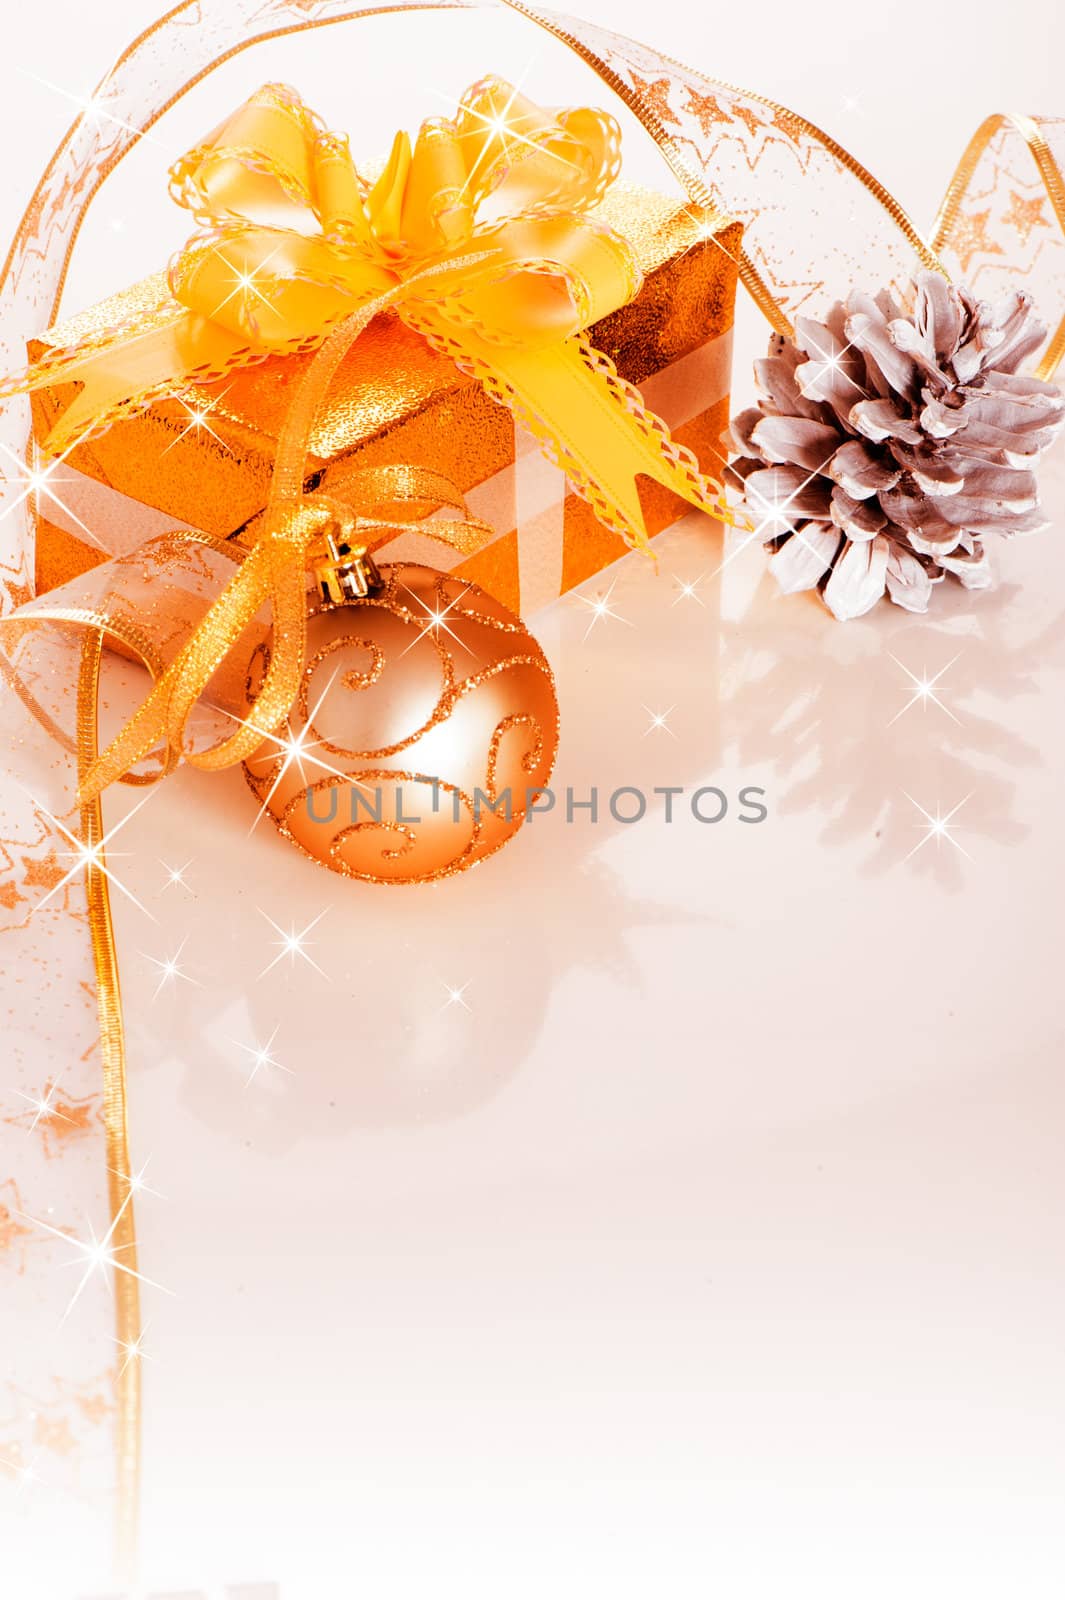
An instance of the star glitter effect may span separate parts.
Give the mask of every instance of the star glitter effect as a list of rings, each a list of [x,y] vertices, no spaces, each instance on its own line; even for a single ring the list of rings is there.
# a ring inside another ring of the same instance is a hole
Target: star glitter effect
[[[279,948],[278,954],[263,970],[259,977],[264,977],[287,956],[292,967],[299,957],[322,976],[328,978],[327,974],[310,955],[307,948],[308,936],[327,913],[327,906],[301,930],[297,931],[294,923],[287,932],[259,907],[260,913],[271,925],[280,937],[274,942]]]
[[[272,312],[274,308],[268,294],[263,292],[263,283],[272,288],[276,283],[276,275],[263,277],[269,266],[280,250],[279,246],[250,270],[240,268],[220,251],[219,258],[232,272],[231,289],[214,308],[211,318],[215,318],[235,299],[239,299],[239,315],[242,322],[253,331],[258,327],[253,308],[257,304]]]
[[[500,111],[489,113],[469,104],[461,105],[450,96],[438,90],[432,91],[440,98],[446,101],[454,114],[472,117],[481,124],[491,137],[485,142],[466,178],[458,197],[463,200],[492,150],[493,138],[502,145],[504,158],[513,159],[513,146],[523,147],[552,159],[572,171],[579,171],[578,165],[558,151],[547,148],[543,143],[529,138],[518,129],[510,119],[510,112],[538,58],[534,57],[528,64],[522,76],[511,90],[510,97]]]
[[[42,465],[42,457],[35,442],[32,448],[32,464],[28,464],[0,440],[0,452],[9,459],[19,476],[21,489],[0,514],[0,522],[11,515],[28,499],[38,508],[44,505],[53,513],[56,509],[77,527],[86,540],[98,549],[104,548],[99,538],[77,515],[59,491],[63,485],[75,482],[71,478],[62,476],[60,471],[68,456],[81,441],[79,437],[66,451]]]
[[[307,783],[306,766],[311,766],[354,787],[369,791],[366,785],[350,774],[345,773],[321,759],[313,752],[326,744],[326,740],[310,738],[316,718],[331,690],[337,675],[334,671],[308,714],[304,726],[294,733],[288,721],[283,735],[260,727],[250,719],[232,718],[260,735],[265,743],[271,744],[275,748],[265,756],[257,755],[250,758],[247,764],[251,770],[266,760],[274,761],[279,753],[282,761],[261,806],[249,829],[249,836],[266,813],[275,794],[290,770],[295,767],[302,782]]]
[[[678,737],[669,725],[668,718],[676,707],[671,705],[665,712],[656,712],[646,705],[642,706],[650,720],[644,732],[644,738],[653,732],[664,731],[674,738]]]
[[[612,603],[612,598],[617,581],[615,577],[605,594],[600,593],[594,597],[579,595],[574,598],[591,612],[591,618],[583,636],[586,641],[597,622],[608,619],[621,622],[628,626],[633,626],[632,622],[617,612]]]
[[[960,724],[960,720],[940,698],[941,691],[937,687],[947,672],[960,659],[957,654],[931,678],[926,670],[918,677],[893,654],[892,658],[910,680],[909,698],[898,712],[890,720],[888,727],[898,720],[916,704],[920,704],[925,712],[929,705],[935,705],[953,721]]]
[[[445,983],[444,987],[448,996],[440,1009],[448,1009],[454,1006],[459,1006],[467,1011],[473,1011],[465,996],[466,992],[470,986],[470,980],[464,984],[457,986]]]
[[[943,840],[949,843],[968,860],[972,858],[955,837],[956,825],[952,824],[952,820],[972,795],[967,795],[952,808],[944,817],[941,813],[938,805],[934,816],[910,795],[906,793],[906,797],[925,818],[925,824],[919,824],[924,830],[924,835],[904,859],[908,860],[934,838],[938,849]]]
[[[781,501],[774,485],[773,499],[769,498],[761,488],[746,488],[748,509],[756,515],[762,513],[760,521],[746,532],[710,576],[717,577],[754,541],[765,542],[787,534],[796,538],[809,549],[812,549],[801,530],[796,528],[792,519],[787,513],[793,502],[809,484],[822,475],[832,457],[831,453],[819,466],[809,473],[797,487]]]
[[[57,1077],[47,1085],[44,1095],[37,1097],[28,1095],[19,1090],[13,1091],[18,1097],[25,1100],[33,1107],[35,1114],[29,1126],[29,1131],[34,1132],[42,1121],[61,1120],[73,1125],[72,1119],[61,1112],[55,1104],[55,1099],[59,1086],[59,1081]]]
[[[675,606],[683,600],[694,600],[699,606],[704,606],[704,602],[698,591],[699,587],[705,580],[708,575],[704,573],[694,580],[685,580],[678,578],[674,579],[678,591],[672,602]]]
[[[129,1195],[146,1194],[159,1199],[166,1198],[156,1190],[148,1186],[145,1176],[149,1162],[145,1161],[137,1171],[128,1173],[112,1168],[107,1169],[126,1184]]]
[[[838,352],[827,354],[811,337],[810,340],[820,359],[813,363],[808,354],[804,364],[812,364],[816,370],[806,377],[799,389],[800,394],[805,398],[811,398],[809,386],[818,383],[827,375],[833,378],[841,378],[855,390],[859,396],[863,396],[865,392],[859,383],[846,372],[843,365],[845,357],[854,347],[853,342],[849,342]],[[817,399],[816,392],[812,398]]]
[[[191,889],[185,877],[186,873],[193,864],[191,857],[183,866],[173,867],[163,861],[159,862],[167,876],[163,887],[163,891],[173,887],[179,886],[191,893]]]
[[[69,841],[73,848],[59,853],[74,859],[74,864],[34,906],[32,914],[36,914],[59,892],[80,875],[99,872],[152,922],[158,921],[116,875],[109,863],[115,855],[107,848],[115,837],[147,802],[150,796],[145,796],[98,841],[90,842],[73,833],[64,823],[30,795],[30,799],[40,816],[45,818]]]
[[[75,1248],[75,1255],[63,1264],[69,1266],[82,1266],[84,1270],[63,1315],[63,1323],[69,1318],[89,1282],[95,1277],[102,1277],[105,1282],[116,1273],[121,1273],[136,1281],[168,1294],[172,1292],[142,1274],[120,1259],[119,1252],[127,1246],[117,1246],[112,1243],[116,1231],[130,1203],[129,1194],[116,1211],[108,1229],[102,1238],[97,1237],[91,1221],[87,1222],[88,1239],[80,1239],[75,1235],[25,1213],[17,1213],[33,1226]]]
[[[144,1347],[149,1325],[147,1323],[135,1339],[127,1340],[115,1339],[115,1343],[123,1355],[123,1360],[119,1370],[119,1376],[123,1376],[131,1364],[146,1361],[151,1361],[155,1358],[148,1355]]]
[[[138,140],[147,140],[162,144],[142,129],[114,114],[108,107],[120,104],[121,94],[114,89],[108,77],[104,79],[90,95],[84,95],[70,90],[23,67],[16,67],[20,74],[74,104],[80,111],[80,121],[87,126],[97,128],[102,124],[109,124],[132,135]]]
[[[38,1455],[29,1462],[24,1464],[20,1459],[0,1456],[0,1470],[8,1476],[16,1485],[16,1491],[19,1498],[35,1485],[42,1485],[44,1481],[37,1469]]]
[[[142,956],[159,970],[161,975],[153,996],[153,1000],[158,998],[164,988],[180,981],[199,987],[203,987],[181,966],[181,957],[188,940],[187,934],[173,955],[162,959],[141,952]]]
[[[250,1057],[253,1063],[251,1071],[245,1081],[245,1088],[249,1087],[262,1069],[278,1070],[294,1076],[292,1069],[279,1061],[272,1051],[279,1029],[278,1025],[274,1030],[266,1044],[262,1045],[257,1042],[249,1045],[237,1040],[231,1041]]]
[[[162,451],[163,456],[182,443],[184,439],[194,432],[206,432],[226,453],[231,453],[228,444],[216,431],[210,421],[212,414],[229,392],[228,388],[224,393],[209,401],[199,396],[191,401],[185,396],[176,396],[188,416],[188,421],[185,427]]]
[[[466,596],[469,590],[469,585],[464,584],[459,593],[445,607],[439,603],[434,607],[429,606],[421,597],[405,585],[403,587],[424,614],[415,619],[419,627],[419,634],[400,654],[404,655],[428,633],[445,632],[452,641],[460,646],[470,654],[474,653],[471,648],[453,629],[446,620]]]
[[[734,255],[722,242],[718,235],[727,222],[720,213],[703,209],[698,210],[687,208],[683,213],[695,226],[696,232],[693,241],[682,254],[688,254],[702,244],[710,243],[731,262],[739,268],[741,264],[740,258]]]

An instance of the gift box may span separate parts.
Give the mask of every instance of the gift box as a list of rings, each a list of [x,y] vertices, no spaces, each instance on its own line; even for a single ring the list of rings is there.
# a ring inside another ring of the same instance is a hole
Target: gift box
[[[418,560],[472,579],[509,607],[528,615],[624,554],[623,538],[602,525],[510,413],[391,311],[376,317],[346,357],[310,440],[308,489],[320,488],[344,499],[346,486],[364,468],[403,462],[439,471],[463,492],[471,512],[497,530],[480,550],[465,556],[418,532],[403,532],[378,552],[383,560]],[[645,279],[638,297],[589,327],[590,342],[606,354],[710,475],[718,475],[723,462],[719,440],[727,422],[730,349],[741,225],[634,186],[615,184],[593,215],[628,238]],[[94,498],[90,526],[106,548],[128,541],[129,500],[218,537],[253,536],[266,501],[280,426],[311,354],[271,356],[213,383],[189,387],[73,449],[64,462],[109,491]],[[158,274],[57,326],[30,346],[31,360],[113,325],[161,300],[166,281]],[[100,555],[72,532],[48,523],[39,529],[37,565],[38,592],[92,564]],[[673,490],[649,481],[640,495],[649,534],[659,533],[687,508]],[[57,383],[33,394],[34,432],[43,440],[75,395],[77,385]]]

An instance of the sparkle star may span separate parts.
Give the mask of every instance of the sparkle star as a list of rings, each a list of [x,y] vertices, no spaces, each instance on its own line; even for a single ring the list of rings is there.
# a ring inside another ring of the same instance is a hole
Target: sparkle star
[[[16,1485],[19,1498],[34,1485],[44,1483],[36,1467],[38,1456],[28,1463],[22,1461],[19,1454],[13,1458],[0,1456],[0,1470],[4,1471]]]
[[[115,115],[107,108],[109,104],[117,104],[120,98],[107,78],[89,95],[78,94],[65,88],[22,67],[15,69],[39,85],[59,95],[79,108],[82,122],[87,126],[98,127],[102,123],[110,124],[132,135],[139,140],[144,139],[155,142],[147,132]]]
[[[32,464],[28,464],[0,440],[0,450],[16,468],[21,480],[21,490],[0,513],[0,521],[5,519],[27,500],[31,500],[38,509],[44,503],[49,511],[56,509],[72,522],[91,544],[102,550],[103,544],[90,527],[83,522],[66,502],[59,491],[63,485],[74,482],[71,478],[62,476],[60,471],[69,453],[81,442],[80,438],[59,456],[42,464],[42,457],[35,443],[32,452]]]
[[[694,600],[701,606],[705,605],[698,591],[698,587],[705,580],[707,573],[693,580],[674,579],[679,589],[672,602],[676,606],[681,600]]]
[[[255,305],[259,304],[268,311],[275,310],[268,295],[264,292],[261,283],[271,289],[277,280],[274,276],[261,277],[281,250],[279,246],[249,270],[241,268],[220,253],[219,258],[231,271],[231,288],[214,309],[212,315],[213,319],[234,300],[239,300],[238,316],[251,331],[257,331],[258,325],[254,313]]]
[[[150,1325],[146,1324],[142,1330],[134,1340],[125,1340],[115,1339],[115,1343],[123,1353],[124,1359],[119,1370],[119,1376],[123,1376],[131,1364],[154,1359],[148,1355],[144,1347],[144,1342]]]
[[[245,1082],[245,1088],[249,1087],[262,1068],[270,1068],[282,1071],[294,1076],[292,1070],[279,1061],[273,1054],[273,1047],[279,1028],[275,1027],[274,1031],[265,1045],[256,1043],[250,1046],[239,1041],[232,1041],[251,1058],[253,1063],[252,1069]]]
[[[286,955],[293,966],[298,956],[323,976],[327,977],[323,970],[308,953],[306,948],[307,936],[326,914],[327,907],[301,930],[297,932],[294,924],[287,933],[266,913],[260,909],[260,913],[268,921],[278,934],[280,938],[274,942],[280,946],[278,955],[263,970],[261,977],[266,976]]]
[[[184,981],[199,987],[199,983],[181,967],[180,958],[187,942],[188,935],[181,943],[174,955],[163,959],[155,958],[142,951],[143,957],[160,970],[161,975],[153,997],[157,998],[164,987],[179,980]]]
[[[190,887],[185,878],[185,874],[193,863],[192,858],[182,866],[177,868],[169,866],[166,862],[160,862],[167,875],[163,888],[165,890],[175,886],[180,886],[190,892]]]
[[[844,361],[848,353],[854,348],[852,342],[848,342],[841,350],[833,354],[827,354],[811,337],[811,341],[819,359],[815,361],[807,353],[804,367],[813,367],[813,372],[805,376],[798,390],[804,398],[820,401],[826,397],[819,390],[820,381],[825,378],[841,378],[862,396],[865,392],[862,387],[844,368]]]
[[[890,719],[889,726],[899,719],[914,705],[920,703],[923,710],[927,710],[929,704],[934,704],[954,721],[959,724],[960,720],[944,703],[937,692],[937,686],[953,664],[960,658],[956,655],[933,677],[929,678],[926,671],[920,678],[892,654],[893,659],[911,681],[911,686],[908,691],[910,697],[896,715]]]
[[[465,998],[465,994],[470,985],[470,981],[460,986],[444,985],[447,994],[447,998],[441,1009],[447,1009],[453,1006],[458,1005],[470,1012],[472,1009]]]
[[[129,1247],[112,1245],[112,1239],[130,1202],[128,1195],[116,1212],[106,1233],[102,1239],[97,1238],[91,1221],[88,1225],[89,1238],[83,1241],[72,1234],[24,1213],[18,1213],[36,1227],[69,1245],[75,1246],[76,1254],[64,1265],[84,1265],[84,1272],[61,1319],[65,1322],[69,1317],[88,1283],[94,1276],[99,1275],[106,1280],[109,1273],[120,1272],[132,1279],[169,1294],[169,1290],[145,1277],[119,1258],[119,1251]]]
[[[128,1195],[143,1193],[159,1199],[166,1198],[157,1191],[147,1185],[144,1176],[150,1163],[146,1160],[138,1171],[126,1173],[118,1169],[108,1168],[112,1173],[127,1185]]]
[[[722,254],[738,268],[741,264],[740,259],[722,243],[719,235],[728,220],[722,213],[703,208],[697,209],[687,208],[683,213],[695,226],[695,236],[692,244],[683,253],[688,253],[702,244],[710,243]]]
[[[44,1095],[40,1097],[33,1097],[18,1090],[13,1091],[17,1096],[27,1101],[34,1109],[35,1114],[29,1126],[29,1132],[35,1131],[41,1122],[58,1119],[73,1125],[72,1119],[66,1116],[54,1103],[59,1084],[57,1079],[47,1085]]]
[[[136,805],[100,840],[93,842],[78,837],[61,821],[31,796],[29,797],[40,815],[48,820],[75,848],[59,853],[74,858],[74,864],[33,907],[33,915],[82,872],[88,876],[99,871],[103,876],[153,922],[158,921],[115,874],[108,863],[107,845],[147,802],[150,796],[146,796]]]
[[[265,742],[275,747],[264,756],[257,755],[250,758],[248,764],[252,770],[267,761],[276,761],[279,754],[282,759],[260,808],[249,830],[250,835],[261,820],[274,796],[290,769],[294,767],[305,786],[307,781],[305,766],[308,765],[357,788],[366,790],[367,786],[357,779],[324,761],[313,752],[326,744],[326,740],[310,738],[317,716],[331,689],[337,674],[333,672],[314,705],[309,711],[304,726],[295,732],[288,721],[283,735],[261,728],[249,719],[243,719],[243,724],[259,734]]]
[[[530,139],[510,117],[511,110],[535,64],[534,58],[513,89],[505,105],[500,110],[484,111],[467,102],[461,105],[449,96],[434,91],[451,106],[458,115],[477,120],[491,137],[484,141],[457,197],[462,200],[473,186],[482,168],[494,154],[493,139],[501,143],[504,159],[512,158],[512,145],[523,146],[575,172],[579,171],[578,165],[557,150],[552,149],[541,140]]]
[[[424,615],[415,618],[420,630],[417,636],[400,654],[405,654],[428,633],[437,633],[442,630],[455,642],[472,654],[470,647],[453,629],[447,622],[447,618],[465,597],[469,586],[464,584],[459,593],[445,606],[439,598],[435,607],[428,606],[422,597],[404,585],[411,598],[420,608]]]
[[[755,514],[762,513],[761,519],[754,527],[750,528],[715,570],[712,576],[716,577],[756,539],[765,542],[791,534],[809,547],[801,531],[795,527],[794,514],[801,514],[795,505],[797,499],[811,482],[823,475],[826,466],[832,458],[831,453],[819,466],[809,473],[795,489],[781,501],[775,482],[771,500],[761,487],[747,491],[749,501],[756,502],[749,507]],[[794,513],[789,515],[793,507]]]
[[[593,598],[581,595],[576,597],[579,603],[588,608],[593,613],[583,636],[585,641],[598,621],[605,619],[618,620],[630,626],[634,625],[629,620],[623,617],[612,607],[611,599],[617,582],[616,578],[611,584],[605,595],[601,594]]]
[[[162,450],[164,455],[181,443],[191,432],[205,432],[220,445],[222,449],[230,453],[230,448],[224,439],[217,433],[210,420],[212,414],[228,393],[228,388],[224,393],[209,401],[202,396],[198,396],[191,402],[184,396],[177,396],[189,419],[182,431]]]
[[[946,840],[968,860],[973,860],[953,835],[951,820],[971,796],[967,795],[944,816],[941,815],[938,805],[935,817],[907,793],[906,797],[926,819],[925,824],[921,825],[924,829],[924,835],[904,859],[907,860],[932,839],[936,839],[937,851],[942,840]]]
[[[650,721],[644,733],[644,738],[654,731],[665,731],[675,738],[677,737],[673,730],[669,727],[668,719],[675,707],[671,706],[664,712],[659,713],[652,711],[650,707],[644,705],[643,709],[647,712]]]

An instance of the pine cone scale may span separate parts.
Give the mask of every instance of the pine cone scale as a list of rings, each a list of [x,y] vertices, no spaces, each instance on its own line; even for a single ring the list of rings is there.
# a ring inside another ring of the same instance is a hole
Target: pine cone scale
[[[948,574],[968,588],[988,587],[992,572],[982,541],[988,536],[1027,533],[1044,526],[1033,465],[1065,424],[1065,397],[1051,385],[1016,369],[1046,337],[1026,295],[1014,294],[992,308],[933,273],[918,277],[909,314],[888,294],[853,294],[820,321],[797,318],[794,340],[775,339],[767,358],[755,364],[760,403],[735,418],[730,435],[740,458],[733,465],[760,537],[773,552],[770,567],[785,593],[817,588],[838,617],[860,616],[884,595],[913,612],[927,609],[933,590]]]

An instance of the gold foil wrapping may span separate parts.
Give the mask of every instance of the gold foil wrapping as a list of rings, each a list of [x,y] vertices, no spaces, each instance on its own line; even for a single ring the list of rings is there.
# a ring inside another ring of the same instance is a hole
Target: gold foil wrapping
[[[310,355],[272,358],[156,404],[69,453],[68,464],[116,491],[217,537],[250,536],[265,503],[280,425]],[[311,488],[320,485],[343,497],[345,477],[364,467],[402,462],[434,468],[468,494],[515,465],[515,428],[510,414],[392,313],[377,317],[349,353],[311,436]],[[596,212],[631,241],[645,279],[637,299],[590,327],[590,340],[614,360],[622,377],[640,386],[730,331],[742,227],[633,186],[616,184]],[[529,609],[521,586],[522,542],[553,537],[543,517],[520,518],[502,508],[494,517],[500,536],[452,570],[479,583],[513,610]],[[625,552],[622,539],[599,524],[584,501],[567,492],[563,509],[559,593],[588,577]],[[30,346],[30,357],[83,337],[158,299],[164,282],[156,275],[58,326]],[[720,437],[729,415],[725,383],[714,393],[690,396],[674,433],[712,474],[721,469]],[[43,523],[39,530],[37,580],[39,593],[93,563],[99,555],[70,535]],[[73,397],[73,386],[59,384],[33,395],[34,430],[41,439]],[[649,532],[657,533],[685,509],[673,493],[653,484],[643,500]]]

